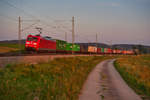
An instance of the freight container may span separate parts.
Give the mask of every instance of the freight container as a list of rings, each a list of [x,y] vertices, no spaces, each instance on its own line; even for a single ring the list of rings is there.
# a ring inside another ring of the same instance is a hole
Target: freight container
[[[70,43],[66,43],[66,51],[72,51],[72,44]]]
[[[117,55],[118,54],[121,54],[121,50],[116,50]]]
[[[97,47],[94,47],[94,52],[97,53]]]
[[[131,54],[134,54],[133,50],[131,50],[127,53]]]
[[[113,54],[116,54],[117,52],[117,50],[113,50]]]
[[[123,54],[127,54],[127,50],[123,50],[122,52]]]
[[[135,53],[131,50],[123,50],[123,52],[121,53],[126,54],[133,54]]]
[[[72,49],[72,43],[66,43],[66,51],[78,51],[79,53],[80,49],[80,45],[74,44]]]
[[[83,53],[88,53],[88,46],[84,45],[80,45],[80,52]]]
[[[73,47],[73,51],[79,52],[80,50],[80,45],[76,44],[74,44]]]
[[[97,52],[97,47],[92,46],[88,46],[88,52],[95,53]]]
[[[101,48],[97,48],[97,53],[100,54],[101,52]]]
[[[110,48],[108,48],[107,51],[107,53],[111,54],[112,53],[112,49]]]
[[[108,53],[107,50],[109,49],[105,48],[104,49],[104,53],[108,54],[106,53]]]
[[[104,53],[104,48],[101,48],[101,53]]]
[[[67,42],[62,40],[56,40],[56,50],[59,51],[65,51],[66,50],[66,46]]]

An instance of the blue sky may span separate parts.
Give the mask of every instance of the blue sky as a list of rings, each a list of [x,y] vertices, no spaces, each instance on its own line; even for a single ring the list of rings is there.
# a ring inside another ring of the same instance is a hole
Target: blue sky
[[[98,33],[98,41],[101,42],[110,44],[111,43],[120,43],[124,44],[128,43],[133,44],[141,44],[150,45],[150,0],[1,0],[0,3],[0,40],[13,39],[17,39],[17,19],[19,15],[24,20],[30,19],[34,20],[39,19],[43,21],[37,23],[32,27],[24,30],[22,34],[22,38],[26,37],[28,33],[37,33],[35,27],[43,27],[43,35],[48,35],[54,37],[52,38],[64,39],[65,32],[67,32],[68,40],[71,43],[71,17],[75,15],[75,38],[76,42],[95,42],[95,34]],[[23,29],[28,27],[36,21],[26,22],[28,21],[23,21],[22,25]],[[8,2],[18,8],[12,7],[5,2]],[[36,19],[32,17],[36,15]],[[57,26],[57,28],[53,27]]]

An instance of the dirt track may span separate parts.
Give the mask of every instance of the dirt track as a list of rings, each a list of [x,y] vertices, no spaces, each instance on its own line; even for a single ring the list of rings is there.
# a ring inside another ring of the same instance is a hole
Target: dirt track
[[[84,85],[80,95],[79,96],[79,100],[141,100],[139,96],[130,88],[128,86],[124,81],[119,74],[115,69],[113,65],[113,61],[115,60],[106,60],[96,66],[95,68],[90,74]]]

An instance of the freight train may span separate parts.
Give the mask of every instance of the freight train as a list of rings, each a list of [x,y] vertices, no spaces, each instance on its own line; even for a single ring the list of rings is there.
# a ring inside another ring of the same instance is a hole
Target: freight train
[[[61,53],[70,53],[75,52],[73,53],[89,54],[133,54],[135,53],[131,50],[122,50],[107,48],[102,48],[94,46],[88,46],[76,44],[69,43],[63,40],[54,39],[50,37],[46,36],[47,37],[43,37],[40,35],[28,35],[26,40],[25,47],[26,51],[42,52],[42,51],[46,52]]]

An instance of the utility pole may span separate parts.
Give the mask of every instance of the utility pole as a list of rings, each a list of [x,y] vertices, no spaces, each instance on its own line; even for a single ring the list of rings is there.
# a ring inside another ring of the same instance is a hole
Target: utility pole
[[[74,39],[75,41],[74,36],[74,15],[72,18],[72,54],[74,54],[73,48],[74,44]]]
[[[19,21],[18,26],[18,42],[19,48],[21,51],[21,17],[19,15],[18,23]]]
[[[98,47],[98,43],[97,36],[97,32],[96,34],[96,47]]]
[[[112,40],[110,40],[110,49],[112,50],[113,49]],[[112,54],[111,52],[110,55]]]
[[[98,49],[98,38],[97,40],[98,36],[97,38],[97,32],[96,34],[96,46]],[[97,53],[98,53],[98,52],[97,51]]]
[[[65,32],[65,40],[67,43],[67,32]]]

